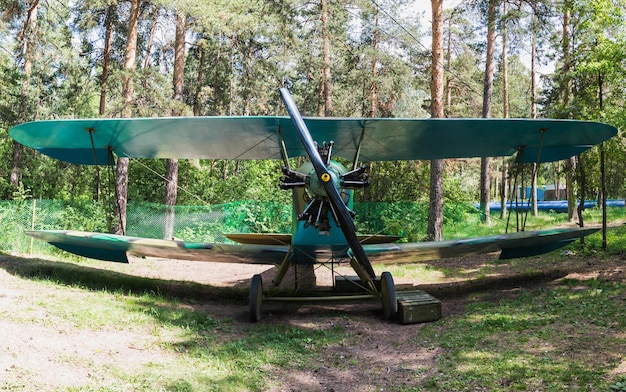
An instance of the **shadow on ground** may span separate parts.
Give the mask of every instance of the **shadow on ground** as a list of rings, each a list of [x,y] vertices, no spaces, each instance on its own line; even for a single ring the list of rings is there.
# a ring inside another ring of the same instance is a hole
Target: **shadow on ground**
[[[146,293],[156,293],[170,298],[191,299],[199,301],[228,300],[247,302],[249,280],[238,281],[233,287],[224,287],[190,281],[155,279],[112,271],[104,269],[67,262],[2,255],[0,259],[0,267],[11,274],[29,279],[45,279],[55,281],[66,285],[83,287],[92,290],[101,290],[129,292],[137,294]],[[565,269],[550,269],[503,276],[485,276],[440,283],[406,284],[398,285],[397,290],[423,290],[436,297],[449,298],[466,295],[477,291],[502,290],[537,285],[563,278],[571,272]],[[275,274],[275,268],[262,273],[264,282],[271,282]]]
[[[125,292],[137,294],[149,293],[163,295],[164,297],[204,301],[213,299],[220,300],[225,299],[239,301],[247,300],[247,290],[229,287],[219,287],[192,282],[149,278],[112,271],[73,263],[33,258],[25,258],[3,255],[0,258],[0,267],[13,275],[28,279],[44,279],[54,281],[65,285],[82,287],[92,290],[105,290],[113,292]]]

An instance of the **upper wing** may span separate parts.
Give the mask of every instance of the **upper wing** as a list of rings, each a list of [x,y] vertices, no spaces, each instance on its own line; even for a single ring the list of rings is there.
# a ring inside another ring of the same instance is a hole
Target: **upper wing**
[[[359,151],[360,160],[366,161],[443,159],[448,158],[509,156],[517,152],[521,161],[528,162],[561,160],[580,153],[614,136],[617,132],[616,128],[602,123],[568,120],[494,119],[389,119],[323,118],[305,118],[312,136],[318,143],[334,141],[333,155],[353,160]],[[303,156],[305,152],[289,117],[186,117],[164,118],[52,120],[23,123],[11,129],[10,134],[15,140],[54,158],[78,164],[110,163],[111,151],[120,157],[234,159],[281,159],[281,139],[290,157]]]

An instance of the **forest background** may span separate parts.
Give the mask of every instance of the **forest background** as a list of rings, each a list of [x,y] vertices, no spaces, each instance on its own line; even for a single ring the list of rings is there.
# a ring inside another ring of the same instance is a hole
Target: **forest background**
[[[119,209],[106,224],[117,232],[124,228],[126,219],[113,218],[125,214],[127,200],[174,205],[217,204],[245,200],[262,200],[288,205],[291,195],[278,189],[281,161],[118,160],[117,171],[98,173],[98,168],[73,165],[49,159],[12,141],[7,132],[12,126],[26,121],[61,118],[244,115],[285,115],[277,89],[288,86],[304,115],[360,117],[434,117],[432,83],[436,69],[443,68],[442,107],[444,117],[475,117],[560,118],[602,121],[624,129],[624,91],[626,75],[626,3],[622,0],[466,0],[445,11],[440,20],[418,10],[417,1],[397,0],[174,1],[54,0],[12,1],[0,0],[0,199],[54,199],[85,206],[102,200],[107,211]],[[437,172],[430,161],[371,163],[372,185],[357,195],[357,202],[428,202],[433,183],[441,182],[446,206],[505,196],[510,188],[510,171],[507,160],[446,160]],[[625,198],[626,154],[623,137],[619,134],[601,148],[606,162],[605,189],[600,184],[600,147],[570,161],[540,165],[536,181],[540,184],[568,184],[569,198]],[[434,57],[430,31],[440,32],[441,57]],[[439,9],[442,0],[432,0],[431,4]]]

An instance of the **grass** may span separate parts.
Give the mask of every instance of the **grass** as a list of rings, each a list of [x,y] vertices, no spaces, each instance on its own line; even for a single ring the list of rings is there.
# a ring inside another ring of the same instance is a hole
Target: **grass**
[[[426,381],[424,390],[442,391],[457,390],[486,390],[495,391],[528,390],[558,391],[567,389],[593,391],[619,390],[626,377],[612,375],[610,369],[619,366],[626,351],[626,317],[623,311],[626,287],[623,283],[598,280],[569,280],[563,286],[547,289],[520,290],[514,297],[494,302],[485,297],[477,297],[466,309],[466,313],[459,317],[445,319],[441,323],[429,325],[422,330],[421,339],[444,348],[445,354],[439,360],[440,373]]]

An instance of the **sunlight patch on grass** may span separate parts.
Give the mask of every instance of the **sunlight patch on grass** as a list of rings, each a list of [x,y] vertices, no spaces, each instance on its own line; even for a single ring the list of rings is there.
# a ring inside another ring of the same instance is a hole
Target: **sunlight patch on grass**
[[[497,355],[495,353],[479,350],[473,351],[469,350],[462,354],[462,358],[467,361],[471,364],[473,360],[474,361],[486,361],[493,360],[497,359]]]
[[[218,358],[197,358],[182,356],[167,365],[161,364],[154,364],[144,367],[141,372],[132,373],[118,370],[116,377],[135,391],[173,390],[194,391],[230,391],[249,390],[261,390],[263,383],[262,373],[254,372],[249,369],[245,369],[224,361]]]
[[[45,323],[49,325],[62,322],[69,323],[78,328],[101,329],[113,324],[119,329],[124,329],[128,330],[140,328],[151,322],[150,318],[140,312],[129,310],[121,294],[112,294],[101,291],[97,292],[89,291],[73,290],[69,292],[61,292],[41,298],[35,303],[33,303],[29,313],[31,314],[29,319],[30,323]],[[41,312],[45,312],[45,318],[40,317]]]
[[[494,330],[507,331],[523,330],[529,327],[532,323],[537,322],[537,315],[509,313],[506,313],[474,314],[467,318],[467,321],[474,324],[476,328],[479,328],[484,331]],[[545,321],[541,320],[542,324]]]
[[[443,280],[445,276],[445,273],[435,267],[424,264],[397,264],[395,265],[391,265],[373,266],[380,271],[388,271],[396,278],[401,278],[416,279],[431,282],[435,282]]]

